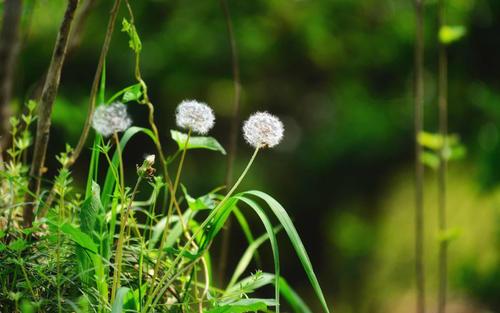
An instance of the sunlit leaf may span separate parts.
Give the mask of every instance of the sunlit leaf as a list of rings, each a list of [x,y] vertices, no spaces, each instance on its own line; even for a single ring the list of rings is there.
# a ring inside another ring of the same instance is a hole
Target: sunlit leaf
[[[435,170],[439,168],[440,160],[438,155],[435,154],[437,153],[425,151],[421,153],[421,162],[431,168]]]
[[[207,313],[236,313],[255,312],[260,311],[268,309],[267,308],[266,302],[261,299],[243,299],[236,302],[218,307],[217,307],[206,312]]]
[[[466,33],[466,28],[462,25],[446,25],[441,27],[439,31],[439,38],[442,43],[447,44],[457,41],[463,37]]]
[[[215,138],[207,136],[191,136],[187,145],[187,149],[206,149],[220,152],[225,155],[226,153],[225,149],[222,146]],[[174,141],[176,141],[180,150],[183,150],[186,146],[187,135],[183,133],[173,130],[171,130],[171,136]]]

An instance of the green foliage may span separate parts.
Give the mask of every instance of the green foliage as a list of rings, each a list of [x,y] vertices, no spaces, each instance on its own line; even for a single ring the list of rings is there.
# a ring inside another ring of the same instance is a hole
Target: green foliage
[[[418,135],[418,142],[426,149],[422,155],[422,162],[426,165],[435,170],[439,168],[441,158],[447,161],[459,160],[464,158],[466,154],[466,147],[460,142],[460,138],[456,135],[448,135],[445,139],[442,135],[425,132],[423,132]]]
[[[224,156],[226,153],[225,149],[222,146],[216,139],[212,137],[198,136],[190,136],[189,140],[186,147],[186,142],[188,137],[187,135],[177,131],[171,129],[171,138],[178,144],[179,150],[190,149],[206,149],[221,152]]]
[[[466,30],[465,26],[461,25],[456,25],[452,26],[450,25],[446,25],[441,27],[439,31],[439,38],[442,43],[446,44],[450,44],[454,42],[459,40],[466,35]]]
[[[145,127],[130,126],[118,139],[95,135],[86,174],[76,169],[76,181],[87,183],[82,187],[75,183],[70,168],[73,164],[74,151],[69,144],[56,157],[58,169],[53,177],[45,176],[40,191],[35,191],[36,220],[32,228],[22,227],[22,213],[28,189],[30,164],[28,154],[32,141],[31,127],[35,117],[35,102],[28,101],[25,113],[11,119],[12,144],[7,151],[8,160],[1,165],[0,227],[0,311],[11,312],[188,312],[235,313],[280,311],[280,296],[288,301],[295,311],[310,312],[306,304],[280,275],[281,262],[276,234],[281,229],[285,230],[325,312],[329,310],[303,244],[287,212],[278,202],[265,193],[254,190],[233,195],[253,164],[260,149],[255,151],[236,183],[227,194],[220,194],[220,187],[193,198],[181,178],[182,166],[186,153],[195,153],[197,149],[213,150],[226,156],[226,151],[215,137],[189,135],[171,129],[170,136],[178,145],[177,151],[163,159],[164,150],[154,120],[154,107],[147,94],[147,86],[140,75],[140,56],[143,46],[132,17],[122,20],[122,31],[128,35],[128,43],[136,57],[134,76],[138,83],[125,87],[106,99],[106,65],[103,69],[96,101],[98,105],[106,105],[116,100],[146,104],[137,109],[148,109],[149,125]],[[225,288],[212,282],[211,247],[233,212],[248,242],[248,248],[235,269],[230,282]],[[132,175],[124,170],[134,147],[131,142],[144,135],[156,150],[156,166],[153,157],[137,164],[137,171]],[[251,260],[260,261],[258,249],[269,240],[271,246],[275,273],[256,272],[249,275]],[[246,213],[237,204],[242,204],[258,215],[266,233],[256,239]],[[59,99],[62,106],[56,106],[55,120],[63,123],[77,114],[71,104]],[[181,155],[174,181],[168,174],[168,167]],[[268,285],[274,285],[274,299],[260,298]],[[162,175],[157,175],[155,167],[162,167]],[[173,211],[164,208],[169,199]],[[266,207],[261,206],[255,199],[265,201]],[[279,224],[273,225],[274,216]],[[130,185],[129,177],[136,183]],[[179,184],[182,192],[176,192]],[[266,213],[268,207],[273,214]]]

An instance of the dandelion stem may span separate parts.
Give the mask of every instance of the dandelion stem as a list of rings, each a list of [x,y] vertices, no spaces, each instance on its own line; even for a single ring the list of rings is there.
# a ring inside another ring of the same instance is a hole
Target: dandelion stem
[[[219,210],[227,201],[239,186],[251,167],[260,149],[261,148],[257,147],[247,165],[242,173],[236,182],[231,189],[211,212],[199,227],[196,232],[192,235],[190,240],[186,243],[180,251],[177,256],[172,263],[170,268],[165,274],[159,282],[149,297],[147,302],[143,313],[146,313],[149,307],[153,307],[151,305],[156,296],[160,296],[166,289],[173,280],[174,278],[178,276],[179,272],[172,276],[172,272],[175,268],[175,266],[180,260],[191,244],[194,239],[199,235],[218,212]],[[197,258],[193,262],[199,260],[203,255],[203,253],[199,253]],[[160,292],[161,285],[168,280],[168,282]],[[154,303],[153,306],[160,300],[157,298]],[[159,262],[160,260],[156,261]]]

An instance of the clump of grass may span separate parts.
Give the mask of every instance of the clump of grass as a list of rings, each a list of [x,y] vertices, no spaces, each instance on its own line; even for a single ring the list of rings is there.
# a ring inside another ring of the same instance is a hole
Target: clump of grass
[[[181,184],[186,155],[202,148],[225,156],[225,150],[215,138],[206,135],[215,124],[215,112],[206,104],[192,100],[183,102],[177,107],[176,122],[185,132],[171,130],[171,137],[177,144],[177,151],[164,151],[154,116],[154,107],[148,96],[147,86],[140,73],[140,54],[142,47],[129,3],[125,0],[131,19],[123,19],[122,25],[130,40],[129,44],[136,57],[135,77],[138,83],[125,87],[106,99],[105,71],[100,72],[99,90],[92,90],[90,118],[84,127],[84,137],[88,125],[92,125],[95,130],[85,188],[80,190],[74,186],[70,169],[81,149],[77,147],[76,151],[69,146],[57,157],[61,168],[52,182],[46,180],[35,193],[29,188],[30,176],[29,148],[32,142],[31,125],[38,118],[34,116],[35,102],[27,102],[27,114],[11,120],[12,147],[7,150],[8,157],[0,166],[0,285],[0,312],[235,312],[280,311],[280,299],[285,298],[295,312],[312,312],[280,275],[280,260],[276,233],[282,229],[286,232],[325,313],[330,311],[299,235],[285,209],[269,195],[259,190],[238,191],[239,186],[262,151],[280,144],[285,129],[278,117],[262,112],[255,113],[243,125],[244,138],[254,149],[246,166],[226,194],[218,188],[196,197],[189,194],[188,188]],[[212,280],[211,246],[232,213],[248,239],[248,247],[237,266],[227,286],[216,286]],[[123,156],[127,153],[128,143],[134,136],[145,136],[157,150],[156,155],[149,155],[137,165],[134,185],[128,187]],[[249,266],[259,247],[268,241],[272,245],[274,273],[258,271],[249,275]],[[149,128],[132,126],[126,107],[142,103],[149,112]],[[245,211],[257,214],[265,229],[265,233],[257,235],[249,228]],[[257,298],[256,291],[267,285],[274,285],[274,297]],[[120,1],[116,1],[110,21],[115,19]],[[25,207],[34,208],[32,216],[21,213]],[[175,176],[171,179],[167,169],[175,166]],[[94,112],[92,99],[97,99],[99,104]],[[29,204],[23,199],[33,199]],[[105,45],[110,43],[107,35]]]

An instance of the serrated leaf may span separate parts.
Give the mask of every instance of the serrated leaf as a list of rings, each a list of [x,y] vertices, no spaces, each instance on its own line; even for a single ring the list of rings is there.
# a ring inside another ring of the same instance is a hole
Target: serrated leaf
[[[440,41],[444,44],[449,44],[453,42],[457,41],[463,37],[466,33],[466,28],[462,25],[445,25],[440,28],[439,33],[439,37]]]
[[[206,149],[221,152],[224,156],[226,153],[225,149],[222,146],[215,138],[207,136],[191,136],[187,145],[187,149]],[[182,133],[171,129],[171,138],[178,143],[179,150],[183,150],[186,146],[187,134]]]

